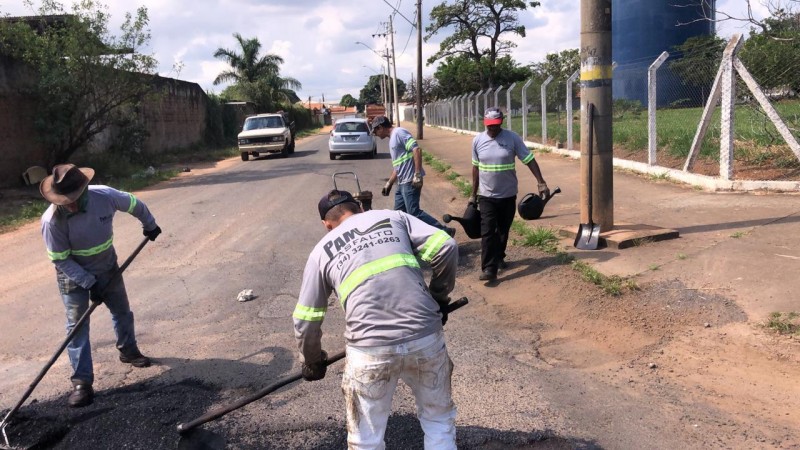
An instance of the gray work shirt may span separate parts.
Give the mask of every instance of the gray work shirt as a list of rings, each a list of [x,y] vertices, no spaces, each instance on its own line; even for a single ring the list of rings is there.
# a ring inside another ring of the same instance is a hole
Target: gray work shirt
[[[321,326],[328,307],[328,297],[335,291],[340,305],[344,310],[346,327],[344,337],[349,345],[362,346],[394,345],[420,338],[442,329],[439,306],[428,291],[418,259],[430,263],[432,270],[430,288],[447,295],[454,288],[458,257],[457,242],[444,232],[400,211],[372,210],[352,215],[330,232],[315,246],[306,263],[298,301],[293,316],[295,334],[303,361],[317,362],[321,348]]]
[[[534,160],[534,155],[525,145],[521,137],[512,131],[503,129],[495,138],[491,138],[485,131],[475,136],[472,146],[472,164],[479,169],[479,183],[478,196],[494,198],[509,198],[518,194],[518,182],[515,167],[515,157],[519,158],[525,166]]]
[[[393,167],[397,174],[397,180],[399,184],[411,183],[415,171],[413,157],[413,150],[418,147],[417,141],[413,137],[407,129],[400,127],[394,127],[390,135],[389,142],[389,149]],[[425,176],[424,169],[420,166],[420,175]]]
[[[156,222],[146,205],[132,194],[101,185],[91,185],[86,188],[88,197],[84,211],[73,214],[67,214],[52,204],[41,217],[41,230],[50,260],[54,263],[56,269],[64,274],[81,287],[88,289],[96,282],[95,276],[105,273],[112,269],[117,262],[117,257],[113,244],[113,219],[116,211],[124,211],[139,219],[146,231],[156,228]]]

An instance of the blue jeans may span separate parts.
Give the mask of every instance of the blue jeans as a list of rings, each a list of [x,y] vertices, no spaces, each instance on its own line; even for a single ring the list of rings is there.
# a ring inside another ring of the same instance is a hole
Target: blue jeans
[[[439,229],[444,229],[444,226],[435,219],[420,208],[419,203],[420,203],[421,189],[414,188],[410,182],[399,184],[395,194],[395,200],[394,209],[404,212],[416,217],[426,223]]]
[[[130,309],[127,295],[123,280],[120,276],[117,281],[106,289],[104,305],[108,308],[111,313],[113,326],[117,337],[116,348],[122,352],[129,352],[137,347],[134,328],[134,315]],[[74,383],[85,383],[92,384],[94,379],[90,339],[90,318],[87,318],[80,330],[67,345],[67,351],[73,371],[71,379]],[[67,335],[71,332],[77,322],[89,307],[89,291],[76,284],[63,273],[57,271],[57,278],[59,289],[65,308],[67,321],[66,325]],[[98,280],[107,282],[117,270],[116,266],[112,271],[97,276]]]
[[[347,417],[348,448],[355,450],[381,450],[385,448],[384,437],[394,395],[399,379],[408,385],[415,397],[418,418],[424,433],[424,450],[456,450],[456,433],[455,420],[457,411],[452,399],[451,383],[453,364],[447,352],[443,333],[439,331],[419,339],[400,344],[374,347],[346,346],[346,363],[342,381],[342,389],[345,397]]]

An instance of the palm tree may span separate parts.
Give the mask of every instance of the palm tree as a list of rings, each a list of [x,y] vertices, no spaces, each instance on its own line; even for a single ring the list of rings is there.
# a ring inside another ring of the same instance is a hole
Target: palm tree
[[[238,42],[241,49],[241,54],[234,50],[219,48],[215,51],[214,56],[216,58],[222,59],[230,65],[231,69],[221,72],[215,79],[213,83],[215,85],[225,82],[231,81],[235,83],[246,82],[254,82],[266,75],[272,73],[279,74],[279,67],[284,61],[280,56],[273,54],[268,54],[259,58],[258,55],[261,49],[261,44],[257,38],[245,39],[238,33],[234,33],[233,36]]]
[[[295,78],[280,76],[280,66],[284,61],[279,55],[269,54],[259,57],[259,53],[262,46],[257,38],[245,39],[238,33],[233,33],[242,51],[219,48],[215,51],[214,56],[227,62],[231,68],[220,73],[214,80],[213,85],[231,81],[236,86],[236,90],[258,105],[259,109],[266,111],[273,110],[276,103],[291,103],[291,99],[294,95],[294,90],[302,88],[302,84]]]

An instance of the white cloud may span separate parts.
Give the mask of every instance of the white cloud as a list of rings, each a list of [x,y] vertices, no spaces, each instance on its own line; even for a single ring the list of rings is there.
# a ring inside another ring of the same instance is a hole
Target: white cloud
[[[176,62],[184,63],[179,78],[196,82],[205,89],[220,92],[225,86],[213,86],[212,81],[226,66],[212,56],[218,47],[234,49],[236,43],[232,35],[237,32],[246,38],[258,37],[264,50],[284,57],[283,74],[298,79],[304,86],[298,93],[304,101],[310,96],[317,100],[324,94],[328,102],[348,93],[356,97],[370,76],[380,70],[385,61],[363,46],[354,43],[359,40],[380,53],[385,48],[385,40],[379,34],[384,32],[391,9],[385,2],[370,0],[352,0],[348,2],[332,0],[101,0],[106,3],[112,18],[110,30],[117,32],[126,12],[134,12],[139,6],[146,6],[150,17],[151,43],[146,51],[155,54],[160,63],[158,71],[166,76],[175,75],[173,68]],[[579,47],[579,0],[550,0],[520,14],[520,20],[527,28],[527,38],[511,38],[518,45],[511,54],[518,63],[525,64],[541,60],[546,54]],[[403,17],[394,16],[398,78],[408,83],[416,72],[416,32]],[[718,8],[740,15],[746,12],[744,0],[718,0]],[[415,1],[391,0],[405,17],[414,21]],[[30,15],[19,1],[0,5],[0,13]],[[423,44],[423,63],[437,51],[442,34]],[[423,4],[423,27],[427,25],[430,10],[445,0],[425,0]],[[739,24],[730,23],[719,26],[722,35],[745,31]],[[767,13],[758,0],[753,0],[754,12],[762,17]],[[436,66],[424,66],[423,76],[433,75]]]

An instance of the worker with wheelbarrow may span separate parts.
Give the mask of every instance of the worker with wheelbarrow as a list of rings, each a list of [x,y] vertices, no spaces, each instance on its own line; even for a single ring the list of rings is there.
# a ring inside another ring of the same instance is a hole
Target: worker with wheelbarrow
[[[399,380],[403,380],[411,389],[415,397],[426,448],[455,449],[455,422],[456,410],[451,393],[452,364],[445,345],[443,326],[447,319],[446,307],[450,301],[449,294],[454,287],[458,258],[458,245],[447,233],[401,211],[375,210],[364,212],[352,195],[346,191],[332,190],[319,201],[318,208],[322,223],[329,232],[315,247],[308,258],[297,305],[293,314],[295,332],[301,356],[303,377],[308,381],[320,380],[325,377],[327,355],[321,348],[321,327],[327,308],[329,296],[334,290],[345,315],[346,363],[342,383],[347,413],[348,449],[382,448],[393,395]],[[430,263],[432,274],[430,283],[426,284],[417,258]]]
[[[144,203],[133,195],[107,186],[89,184],[94,175],[94,170],[69,164],[54,166],[53,173],[40,183],[40,193],[51,205],[42,216],[41,229],[48,255],[55,267],[58,286],[66,311],[68,335],[87,309],[90,303],[104,303],[111,313],[120,361],[136,367],[148,367],[151,361],[140,352],[136,342],[133,313],[130,309],[127,295],[113,244],[113,217],[117,211],[124,211],[134,216],[142,223],[144,236],[153,242],[162,231]],[[94,378],[89,332],[88,318],[66,346],[72,368],[71,381],[74,388],[67,403],[74,408],[92,404],[94,395],[92,386]]]

